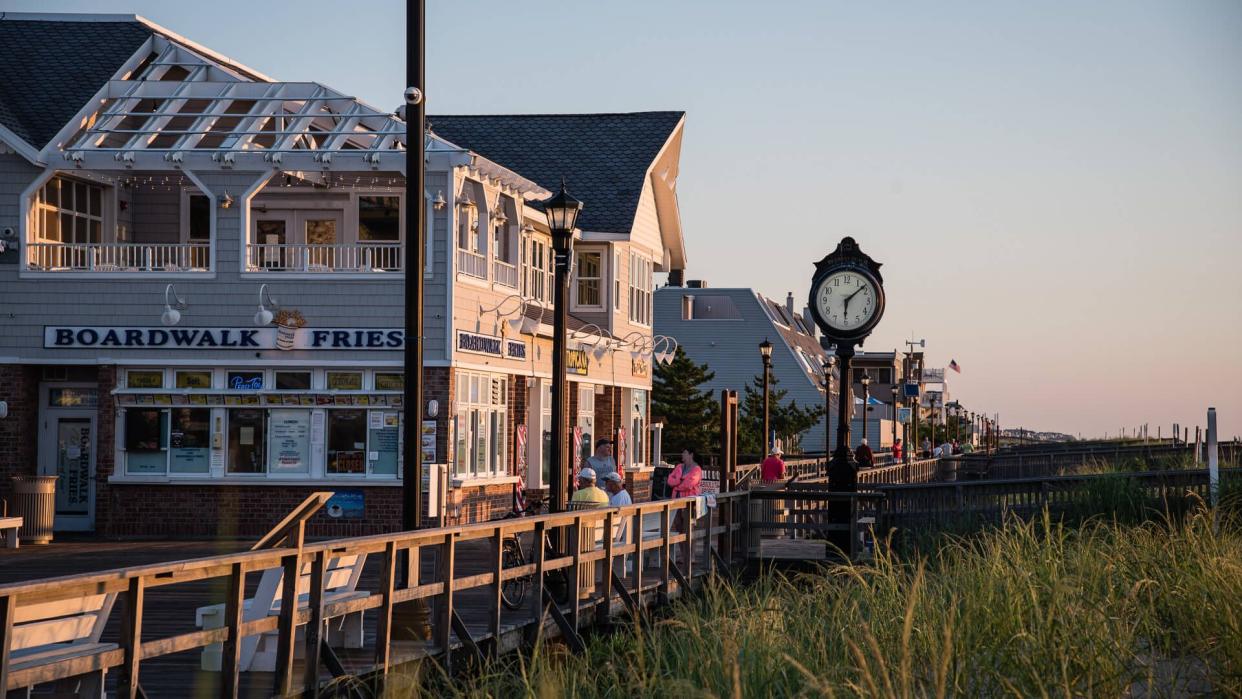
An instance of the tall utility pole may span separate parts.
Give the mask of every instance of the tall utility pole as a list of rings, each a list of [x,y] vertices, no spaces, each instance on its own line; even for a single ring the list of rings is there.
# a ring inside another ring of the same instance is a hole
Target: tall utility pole
[[[406,75],[407,87],[405,91],[406,151],[405,233],[404,260],[404,388],[402,530],[418,529],[421,525],[423,492],[422,487],[421,427],[423,402],[423,258],[426,224],[424,172],[425,160],[425,0],[406,0]]]

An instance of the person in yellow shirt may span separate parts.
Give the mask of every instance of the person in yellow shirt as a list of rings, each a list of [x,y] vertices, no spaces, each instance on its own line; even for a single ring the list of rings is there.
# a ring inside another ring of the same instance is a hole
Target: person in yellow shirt
[[[606,492],[596,486],[596,473],[592,468],[586,467],[579,472],[577,479],[578,490],[574,491],[571,501],[571,507],[577,509],[609,506],[609,498]]]

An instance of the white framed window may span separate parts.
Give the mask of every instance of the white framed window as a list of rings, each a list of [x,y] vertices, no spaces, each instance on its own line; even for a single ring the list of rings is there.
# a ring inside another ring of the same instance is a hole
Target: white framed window
[[[645,326],[651,326],[653,281],[653,266],[651,261],[636,252],[630,252],[629,279],[629,295],[630,299],[629,314],[629,321],[635,324]]]
[[[517,264],[517,221],[516,204],[511,197],[499,195],[491,214],[491,226],[493,230],[493,253],[496,260],[511,265]]]
[[[603,257],[601,252],[595,251],[575,251],[574,297],[573,301],[575,306],[587,308],[603,308]]]
[[[620,312],[622,306],[621,253],[619,249],[613,251],[612,269],[611,271],[613,279],[613,303],[615,311]]]
[[[648,413],[647,390],[633,389],[631,393],[630,420],[630,427],[628,437],[630,443],[629,456],[631,464],[635,466],[642,466],[648,463],[647,441]]]
[[[58,242],[68,244],[86,244],[102,242],[104,215],[103,207],[104,197],[103,186],[60,177],[53,177],[37,193],[34,210],[34,226],[36,239],[43,242]]]
[[[179,407],[166,408],[138,407],[125,409],[123,440],[126,474],[146,476],[157,475],[204,475],[209,474],[211,409],[207,408]]]
[[[529,252],[527,256],[523,271],[524,281],[524,294],[536,300],[546,303],[551,303],[553,282],[552,283],[553,254],[550,244],[543,240],[532,237],[528,241]]]
[[[360,244],[376,244],[401,242],[403,232],[402,197],[395,195],[366,194],[357,196],[357,239]]]
[[[595,385],[579,384],[578,389],[578,401],[577,426],[581,429],[582,435],[579,453],[581,462],[586,462],[584,461],[594,453],[594,442],[597,437],[595,430]]]
[[[461,371],[457,375],[455,420],[456,424],[456,445],[454,463],[454,477],[462,479],[494,477],[508,475],[508,450],[507,377],[503,375]]]

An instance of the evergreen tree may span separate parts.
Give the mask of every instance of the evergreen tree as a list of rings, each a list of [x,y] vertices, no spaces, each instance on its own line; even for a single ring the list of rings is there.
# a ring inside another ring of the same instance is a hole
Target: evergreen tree
[[[787,391],[779,388],[779,379],[772,374],[769,385],[769,414],[770,428],[782,442],[786,453],[797,453],[800,449],[800,440],[803,433],[817,425],[824,412],[822,407],[800,407],[794,399],[784,403]],[[744,389],[740,402],[739,419],[739,450],[741,454],[751,456],[760,455],[763,450],[763,375],[757,375]]]
[[[682,349],[678,346],[672,362],[666,365],[655,363],[653,379],[652,410],[654,417],[663,419],[662,452],[668,462],[676,461],[684,448],[694,448],[698,453],[718,451],[720,413],[718,402],[709,390],[699,388],[715,377],[706,364],[699,365],[690,359]]]

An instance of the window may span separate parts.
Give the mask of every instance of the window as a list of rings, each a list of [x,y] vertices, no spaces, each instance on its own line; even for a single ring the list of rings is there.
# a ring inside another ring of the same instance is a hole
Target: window
[[[362,372],[355,372],[330,371],[326,373],[326,386],[328,390],[362,390]]]
[[[400,413],[373,411],[369,414],[368,449],[368,460],[371,474],[396,475],[400,461]]]
[[[327,467],[327,474],[366,474],[367,411],[363,410],[328,410]]]
[[[479,231],[479,215],[478,208],[473,205],[463,205],[458,207],[459,214],[458,219],[458,246],[462,249],[477,254],[484,254],[483,241]]]
[[[139,408],[125,410],[125,424],[124,445],[126,453],[126,472],[133,474],[164,474],[167,467],[167,411],[160,409]]]
[[[205,474],[209,472],[210,450],[210,427],[211,409],[177,408],[172,410],[169,444],[169,471],[173,473],[194,474]]]
[[[621,263],[621,254],[620,250],[614,250],[612,270],[613,282],[613,299],[614,309],[619,312],[622,306]]]
[[[358,242],[399,242],[401,235],[400,206],[400,198],[393,196],[358,196]]]
[[[491,477],[507,473],[507,379],[502,376],[458,371],[457,380],[456,450],[454,464],[454,475],[459,478]]]
[[[307,371],[275,371],[275,389],[279,391],[294,390],[309,390],[311,387],[311,372]]]
[[[602,306],[602,259],[600,252],[577,252],[575,266],[576,270],[575,301],[577,305],[595,307]]]
[[[594,453],[595,433],[594,427],[595,409],[595,387],[591,385],[579,385],[578,392],[578,406],[577,425],[582,433],[579,454],[580,458],[583,462]]]
[[[208,389],[212,388],[212,371],[175,371],[175,386],[179,389]]]
[[[630,276],[629,283],[630,298],[629,319],[633,323],[647,326],[651,325],[651,308],[653,285],[653,271],[652,262],[638,254],[631,252],[629,272]]]
[[[199,194],[191,194],[188,199],[188,237],[191,242],[206,242],[210,240],[210,219],[211,205],[210,200],[207,196]]]
[[[35,201],[35,226],[37,238],[46,241],[73,244],[100,243],[102,238],[103,216],[103,187],[58,177],[54,177],[40,189]]]
[[[140,388],[147,389],[163,387],[163,372],[158,370],[147,370],[143,371],[131,370],[126,372],[126,386],[129,388]]]
[[[632,400],[631,421],[629,438],[630,444],[630,462],[634,465],[642,465],[647,463],[646,444],[646,437],[648,418],[647,391],[635,389],[632,392]]]
[[[228,409],[228,473],[264,473],[266,469],[266,411],[258,409]]]
[[[492,213],[493,241],[493,252],[495,259],[510,264],[516,264],[513,236],[516,208],[511,197],[498,196],[497,201]]]
[[[232,371],[227,374],[226,390],[244,390],[256,391],[264,389],[264,371]]]
[[[552,289],[551,273],[553,264],[553,257],[551,247],[543,241],[532,238],[529,242],[530,251],[528,264],[525,273],[528,278],[528,287],[526,292],[530,297],[543,302],[550,302]]]
[[[388,373],[376,372],[374,376],[375,384],[375,390],[380,391],[404,391],[404,375],[401,373]]]

